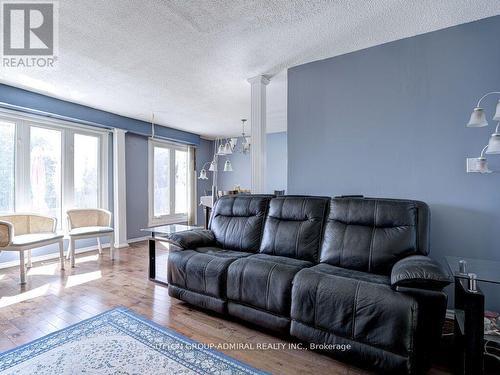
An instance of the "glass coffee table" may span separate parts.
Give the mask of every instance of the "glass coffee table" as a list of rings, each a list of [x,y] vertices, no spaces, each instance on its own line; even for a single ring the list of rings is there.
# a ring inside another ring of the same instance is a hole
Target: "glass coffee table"
[[[141,229],[142,231],[151,233],[151,236],[149,240],[149,279],[154,282],[160,284],[164,285],[168,285],[166,271],[163,277],[157,274],[157,266],[156,262],[157,258],[156,249],[156,241],[169,242],[168,235],[178,233],[195,229],[202,230],[204,227],[193,226],[178,224],[171,224],[169,225],[165,225]],[[166,258],[166,260],[168,259],[168,252]]]
[[[484,335],[484,314],[485,310],[484,295],[479,287],[477,282],[496,284],[500,284],[500,262],[495,261],[449,256],[445,258],[448,266],[455,279],[455,287],[454,291],[455,301],[455,318],[454,329],[455,343],[459,356],[457,373],[480,375],[484,373],[484,360],[485,340],[500,346],[500,335]]]

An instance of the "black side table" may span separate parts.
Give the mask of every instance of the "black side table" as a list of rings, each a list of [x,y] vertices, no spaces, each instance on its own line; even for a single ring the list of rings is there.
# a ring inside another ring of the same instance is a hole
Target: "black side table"
[[[203,229],[197,226],[191,226],[179,224],[171,224],[169,225],[165,225],[140,229],[143,231],[151,233],[151,236],[149,240],[149,279],[154,282],[165,286],[169,286],[166,280],[166,274],[164,278],[159,278],[156,272],[156,240],[162,241],[169,242],[167,236],[170,234],[182,232],[191,230],[196,229]]]
[[[488,283],[500,284],[500,262],[476,259],[453,257],[446,257],[447,264],[455,279],[455,286],[454,290],[455,304],[454,340],[458,356],[456,365],[458,374],[473,375],[482,375],[484,371],[484,354],[485,346],[484,323],[485,297],[478,285],[478,281]],[[500,336],[487,339],[500,342]]]

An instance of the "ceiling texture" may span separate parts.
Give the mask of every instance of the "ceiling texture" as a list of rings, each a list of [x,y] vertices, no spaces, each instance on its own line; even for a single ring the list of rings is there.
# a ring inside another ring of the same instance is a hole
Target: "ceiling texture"
[[[65,0],[59,2],[59,49],[57,67],[52,69],[16,68],[2,68],[0,75],[1,82],[118,114],[149,121],[153,110],[158,124],[192,132],[208,137],[237,135],[241,130],[240,118],[248,117],[250,109],[250,88],[246,79],[263,73],[272,79],[268,89],[268,132],[286,131],[286,69],[299,64],[334,56],[395,40],[500,14],[500,0],[278,0]]]

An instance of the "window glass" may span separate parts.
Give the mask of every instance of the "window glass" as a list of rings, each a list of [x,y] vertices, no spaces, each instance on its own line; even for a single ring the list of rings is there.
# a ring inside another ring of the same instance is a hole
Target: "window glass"
[[[29,177],[30,185],[30,195],[29,203],[33,212],[56,217],[60,223],[61,215],[61,131],[36,127],[32,126],[30,129],[30,173]]]
[[[168,148],[158,147],[154,147],[154,170],[153,174],[154,180],[154,216],[158,217],[170,214],[170,151]]]
[[[187,213],[188,193],[188,153],[185,151],[175,150],[175,214],[183,213]]]
[[[1,142],[0,153],[0,212],[13,212],[15,208],[14,203],[15,186],[14,181],[15,143],[15,124],[13,123],[0,120],[0,138]]]
[[[99,138],[96,136],[91,136],[79,134],[74,134],[74,206],[80,208],[95,208],[99,207],[99,174]]]

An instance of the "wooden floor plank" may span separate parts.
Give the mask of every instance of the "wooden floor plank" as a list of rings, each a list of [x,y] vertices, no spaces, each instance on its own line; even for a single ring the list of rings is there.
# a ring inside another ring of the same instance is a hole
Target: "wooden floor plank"
[[[194,340],[204,343],[289,343],[280,338],[233,320],[228,320],[218,315],[202,311],[169,297],[166,287],[150,282],[147,277],[148,253],[147,242],[139,242],[118,251],[117,259],[112,263],[107,248],[100,257],[97,252],[77,255],[76,268],[71,269],[68,264],[66,271],[60,271],[56,261],[36,262],[28,272],[28,280],[25,286],[18,285],[18,267],[0,270],[2,277],[0,281],[0,351],[4,351],[88,318],[117,306],[124,306],[163,326],[170,328]],[[276,374],[367,374],[368,372],[335,360],[328,356],[306,350],[287,349],[281,350],[261,350],[247,351],[226,349],[221,351],[254,367]],[[432,374],[448,374],[441,370],[433,369]],[[160,244],[159,249],[166,249]],[[159,259],[163,258],[160,250]]]

